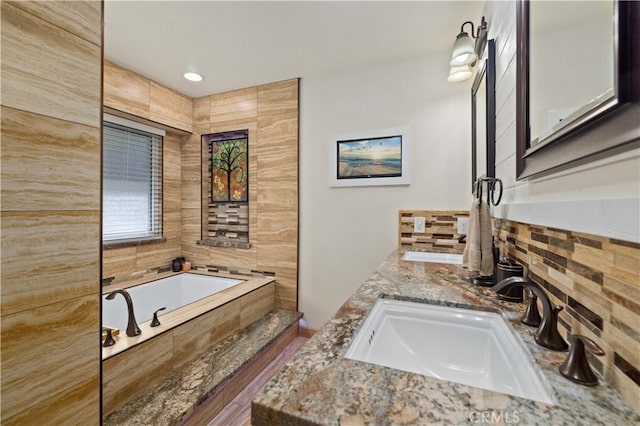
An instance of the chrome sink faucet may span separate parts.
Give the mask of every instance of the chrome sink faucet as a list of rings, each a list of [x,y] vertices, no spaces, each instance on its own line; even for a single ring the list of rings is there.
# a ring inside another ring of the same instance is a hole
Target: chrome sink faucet
[[[128,323],[126,331],[127,336],[131,337],[136,336],[141,334],[141,331],[136,321],[134,313],[133,303],[130,294],[126,290],[122,289],[118,289],[113,291],[106,296],[106,300],[111,300],[118,294],[122,294],[125,299],[127,305],[128,315]]]
[[[557,351],[566,351],[569,346],[559,333],[557,326],[558,314],[564,307],[558,306],[554,306],[549,298],[542,288],[534,282],[529,281],[523,277],[508,277],[492,287],[493,291],[499,294],[504,294],[513,287],[521,286],[530,289],[541,301],[543,308],[542,320],[535,335],[535,340],[540,346]]]

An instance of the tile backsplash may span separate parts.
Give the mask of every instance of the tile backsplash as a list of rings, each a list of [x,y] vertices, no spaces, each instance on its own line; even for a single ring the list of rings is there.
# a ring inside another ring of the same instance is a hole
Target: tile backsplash
[[[544,287],[554,303],[565,308],[560,313],[560,330],[563,335],[582,334],[592,339],[606,351],[603,357],[590,357],[591,364],[622,394],[631,405],[640,411],[640,316],[640,244],[616,240],[609,238],[494,218],[494,234],[498,237],[502,258],[507,257],[524,265],[529,279]]]
[[[603,357],[588,356],[592,365],[636,410],[640,410],[640,244],[592,235],[501,219],[494,219],[494,235],[502,257],[524,265],[526,277],[544,287],[554,304],[564,307],[559,316],[560,331],[565,337],[571,334],[582,334],[592,339],[606,351]],[[465,243],[458,243],[457,218],[468,217],[468,211],[400,210],[399,215],[399,249],[459,253],[464,250]],[[425,233],[414,233],[414,217],[425,217]]]
[[[462,253],[466,244],[458,242],[460,236],[457,231],[457,218],[466,218],[470,215],[468,211],[446,211],[424,210],[401,210],[399,213],[399,233],[398,248],[408,250],[416,250],[447,253]],[[416,217],[425,217],[425,233],[414,233],[414,221]]]

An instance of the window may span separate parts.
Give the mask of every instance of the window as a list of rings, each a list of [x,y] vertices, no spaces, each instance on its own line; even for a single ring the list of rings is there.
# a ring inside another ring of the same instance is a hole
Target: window
[[[103,242],[121,242],[162,239],[162,136],[122,125],[123,121],[115,117],[119,123],[103,122]]]

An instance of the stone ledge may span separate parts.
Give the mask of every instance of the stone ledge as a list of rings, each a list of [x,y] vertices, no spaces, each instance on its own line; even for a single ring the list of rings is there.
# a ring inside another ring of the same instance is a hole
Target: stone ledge
[[[291,327],[297,327],[296,323],[301,317],[301,313],[281,310],[275,310],[225,339],[200,358],[177,370],[167,379],[149,389],[147,393],[129,402],[104,419],[103,425],[129,425],[138,424],[173,425],[181,422],[209,398],[219,394],[221,389],[229,383],[266,350],[271,349],[272,344]]]

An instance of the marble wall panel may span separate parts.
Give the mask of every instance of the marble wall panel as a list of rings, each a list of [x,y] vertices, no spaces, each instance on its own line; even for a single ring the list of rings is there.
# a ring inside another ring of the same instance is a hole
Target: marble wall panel
[[[100,169],[95,167],[94,159],[99,158],[101,154],[101,137],[99,128],[80,125],[2,106],[1,126],[2,136],[1,168],[0,175],[2,186],[1,204],[4,211],[43,210],[100,210]],[[74,174],[69,174],[68,170],[73,170]]]
[[[103,101],[106,106],[144,118],[150,119],[150,81],[142,76],[123,68],[112,62],[104,60],[104,96]]]
[[[1,4],[2,20],[2,104],[14,108],[99,128],[101,119],[100,113],[101,51],[100,47],[43,20],[17,7],[14,2],[5,2]]]
[[[2,316],[23,311],[85,295],[96,294],[99,280],[99,229],[100,217],[98,211],[14,212],[3,212],[1,213],[2,229],[1,237],[2,267],[0,273],[2,284],[0,289],[1,295]]]
[[[157,383],[173,369],[173,332],[169,331],[141,345],[135,347],[103,361],[102,389],[103,415],[105,417],[127,401],[142,393],[150,386]]]
[[[257,86],[248,88],[217,94],[211,96],[210,111],[210,123],[217,123],[234,120],[253,119],[257,116]]]
[[[101,385],[99,376],[97,374],[89,380],[63,390],[53,398],[47,400],[12,417],[2,420],[3,426],[38,425],[50,424],[55,425],[69,424],[80,425],[95,425],[100,424],[100,403],[99,398]]]
[[[1,366],[2,406],[2,424],[7,419],[23,413],[31,421],[31,416],[26,411],[41,404],[57,404],[61,402],[55,394],[99,377],[100,360],[97,346],[100,320],[99,316],[98,295],[94,294],[54,303],[7,315],[3,311],[2,322],[2,362]],[[82,405],[87,404],[89,400],[95,400],[96,395],[87,394],[84,398],[78,401]]]
[[[41,19],[61,28],[86,40],[96,45],[100,46],[102,42],[102,32],[100,27],[94,24],[102,20],[102,1],[62,1],[56,2],[34,1],[17,1],[12,3],[17,7]]]
[[[157,83],[150,81],[150,119],[179,129],[191,132],[193,128],[193,103],[192,99]]]

